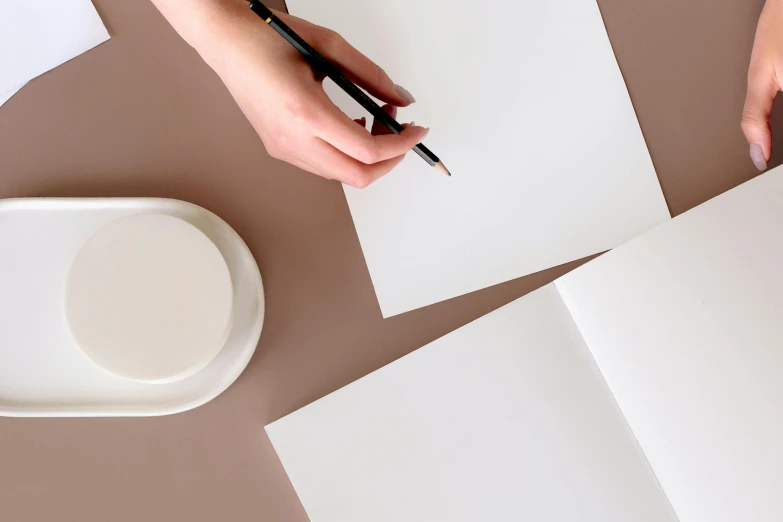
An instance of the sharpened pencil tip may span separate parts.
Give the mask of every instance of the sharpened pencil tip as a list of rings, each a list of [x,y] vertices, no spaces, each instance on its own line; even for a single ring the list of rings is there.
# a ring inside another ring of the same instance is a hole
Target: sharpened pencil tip
[[[439,171],[448,176],[451,177],[451,173],[450,172],[445,166],[442,162],[438,162],[434,167],[435,168]]]

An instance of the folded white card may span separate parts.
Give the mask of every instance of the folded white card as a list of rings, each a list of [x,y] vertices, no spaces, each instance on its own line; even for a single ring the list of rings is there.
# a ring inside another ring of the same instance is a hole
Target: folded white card
[[[52,69],[109,39],[109,35],[90,0],[58,0],[54,2],[38,2],[27,0],[1,0],[0,5],[0,106],[16,93],[26,82]]]
[[[397,170],[362,192],[346,187],[348,202],[384,317],[391,316],[616,247],[670,217],[653,166],[595,0],[563,0],[556,2],[524,0],[501,0],[474,5],[446,0],[397,0],[392,2],[359,0],[287,0],[290,13],[336,30],[418,97],[418,103],[400,112],[399,119],[433,127],[426,143],[454,173],[448,179],[411,153]],[[361,118],[364,109],[333,87],[328,92],[348,116]]]
[[[474,522],[478,521],[619,522],[676,522],[665,498],[603,380],[556,288],[550,285],[526,297],[269,426],[267,431],[312,522]]]
[[[776,169],[667,223],[525,297],[267,427],[268,432],[312,522],[530,520],[604,522],[650,521],[711,522],[780,522],[783,511],[783,330],[783,233],[783,168]]]

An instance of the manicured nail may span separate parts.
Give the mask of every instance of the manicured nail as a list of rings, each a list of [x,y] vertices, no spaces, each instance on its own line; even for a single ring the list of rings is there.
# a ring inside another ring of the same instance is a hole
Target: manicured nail
[[[410,103],[414,103],[416,100],[408,90],[399,85],[395,85],[396,90],[400,97],[401,97],[405,100]]]
[[[750,146],[750,156],[753,163],[756,168],[761,172],[765,171],[767,168],[767,162],[762,148],[760,144],[756,143],[752,143]]]
[[[424,133],[421,139],[422,141],[427,137],[430,132],[430,128],[426,128]]]

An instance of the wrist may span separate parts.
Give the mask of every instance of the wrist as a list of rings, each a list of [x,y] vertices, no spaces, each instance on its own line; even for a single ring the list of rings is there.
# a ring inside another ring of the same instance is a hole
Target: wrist
[[[223,36],[230,26],[232,18],[240,15],[240,10],[246,7],[247,3],[243,0],[151,0],[180,36],[190,45],[201,53],[203,49],[208,49]]]

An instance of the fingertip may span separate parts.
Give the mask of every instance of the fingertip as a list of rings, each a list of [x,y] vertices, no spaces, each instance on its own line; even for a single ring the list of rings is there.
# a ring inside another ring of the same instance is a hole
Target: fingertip
[[[763,172],[767,170],[769,157],[765,152],[762,147],[759,143],[751,143],[750,147],[749,152],[750,157],[754,165],[759,172]]]
[[[754,150],[754,164],[758,167],[763,165],[758,160],[763,157],[763,163],[768,162],[771,156],[772,140],[772,135],[769,121],[775,98],[779,90],[771,70],[764,69],[760,72],[756,71],[749,74],[748,88],[742,113],[741,126],[747,142]]]
[[[751,146],[755,145],[760,150],[765,161],[769,161],[771,156],[772,138],[771,129],[769,123],[757,117],[746,113],[743,117],[741,125],[742,130],[748,144]]]
[[[401,100],[405,102],[405,106],[412,104],[416,102],[416,100],[410,92],[406,89],[400,85],[395,84],[395,89],[397,94]]]
[[[428,135],[430,131],[430,128],[421,127],[421,126],[408,125],[407,128],[404,124],[405,130],[403,131],[410,135],[413,140],[418,143],[424,140]]]

